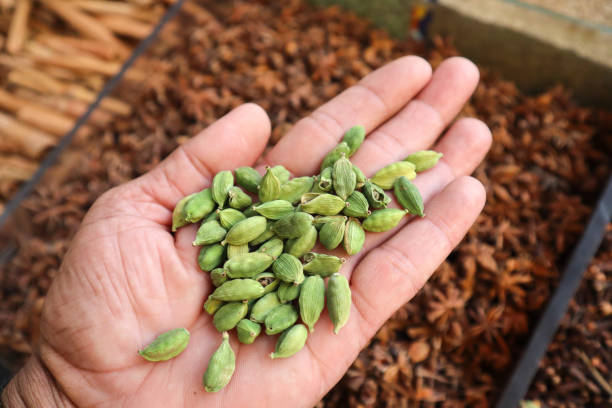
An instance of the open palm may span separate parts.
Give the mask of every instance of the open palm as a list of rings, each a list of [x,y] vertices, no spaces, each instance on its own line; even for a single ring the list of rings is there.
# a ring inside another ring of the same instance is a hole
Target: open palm
[[[257,105],[241,105],[182,146],[150,173],[112,190],[100,197],[87,215],[48,294],[43,312],[40,348],[35,359],[52,384],[54,400],[85,406],[139,407],[216,406],[231,407],[276,406],[309,407],[315,404],[339,379],[379,327],[403,304],[410,300],[468,230],[482,208],[485,196],[482,185],[468,176],[483,158],[490,145],[490,132],[482,122],[465,118],[457,121],[439,137],[470,96],[479,78],[476,66],[462,58],[448,59],[432,74],[429,64],[417,57],[403,57],[374,72],[296,124],[292,130],[258,162],[258,166],[282,164],[296,176],[315,174],[323,156],[338,142],[345,130],[356,124],[364,125],[369,135],[352,160],[368,175],[414,151],[432,147],[445,155],[436,168],[418,175],[415,181],[426,201],[426,218],[405,219],[399,227],[386,233],[368,233],[363,252],[350,258],[340,271],[350,278],[353,300],[350,320],[337,336],[333,334],[331,323],[325,312],[303,350],[289,359],[270,360],[276,337],[261,336],[253,345],[244,346],[233,337],[231,343],[237,358],[237,369],[229,386],[217,393],[205,393],[201,382],[209,357],[222,340],[209,315],[202,312],[202,305],[212,288],[209,277],[197,267],[197,249],[191,245],[197,227],[193,225],[180,229],[174,236],[170,231],[172,209],[181,197],[207,187],[216,172],[254,164],[264,150],[271,130],[268,117]],[[190,345],[179,357],[163,363],[149,363],[135,353],[160,333],[175,327],[186,327],[191,333]]]

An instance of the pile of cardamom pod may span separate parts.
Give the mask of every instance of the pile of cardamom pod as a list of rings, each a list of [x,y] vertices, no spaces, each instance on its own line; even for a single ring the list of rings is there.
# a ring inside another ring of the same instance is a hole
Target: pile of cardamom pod
[[[202,246],[198,258],[200,269],[209,272],[212,283],[216,288],[204,303],[204,310],[212,316],[214,325],[223,335],[222,343],[212,356],[203,379],[205,390],[217,392],[229,383],[235,367],[235,358],[227,332],[235,328],[239,342],[252,344],[264,329],[267,335],[280,335],[270,358],[284,358],[294,355],[302,348],[326,305],[336,334],[348,322],[351,305],[351,293],[347,279],[338,272],[346,259],[312,251],[317,241],[330,251],[342,245],[349,256],[362,250],[365,240],[365,231],[382,232],[395,228],[406,214],[424,216],[422,198],[416,186],[410,182],[418,173],[434,166],[443,154],[432,151],[420,151],[409,156],[404,160],[386,166],[369,179],[349,159],[361,145],[365,137],[364,126],[354,126],[345,133],[343,139],[323,160],[320,175],[291,178],[289,171],[282,166],[268,167],[263,177],[252,167],[244,167],[215,174],[211,187],[181,199],[173,211],[172,231],[189,224],[200,222],[193,245]],[[184,350],[189,340],[189,332],[185,329],[175,329],[161,335],[139,353],[149,361],[161,361],[174,357]],[[383,191],[392,189],[402,209],[386,208],[392,199]]]

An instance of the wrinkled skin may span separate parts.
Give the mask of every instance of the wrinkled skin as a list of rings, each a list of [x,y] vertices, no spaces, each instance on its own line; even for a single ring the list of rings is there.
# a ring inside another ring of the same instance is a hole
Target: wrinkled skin
[[[270,120],[260,107],[249,103],[235,109],[180,147],[148,174],[108,191],[96,201],[83,221],[46,298],[41,325],[41,340],[34,356],[6,388],[2,400],[9,406],[177,407],[205,406],[210,407],[277,406],[312,407],[342,376],[364,346],[392,313],[412,298],[469,229],[483,207],[485,196],[483,186],[469,175],[481,161],[490,147],[491,135],[484,123],[470,118],[459,119],[444,132],[474,90],[478,80],[477,67],[463,58],[451,58],[440,65],[434,73],[424,60],[410,56],[396,60],[374,72],[302,120],[267,154],[260,158],[270,134]],[[218,393],[205,393],[201,382],[209,357],[222,341],[209,315],[202,313],[202,304],[212,288],[208,276],[196,266],[198,249],[191,245],[197,227],[192,225],[170,234],[171,212],[179,198],[207,187],[216,172],[256,163],[260,171],[267,165],[283,164],[296,176],[316,174],[322,157],[340,141],[343,131],[358,123],[364,125],[369,135],[352,160],[368,177],[387,164],[401,159],[414,151],[432,148],[445,154],[437,166],[414,179],[425,200],[425,218],[405,218],[397,229],[384,233],[368,233],[363,251],[349,259],[340,272],[349,277],[354,300],[349,321],[337,336],[325,311],[303,350],[289,359],[270,360],[276,337],[261,336],[253,345],[240,345],[232,335],[231,343],[237,357],[237,370],[230,384]],[[181,326],[192,332],[189,346],[180,356],[165,363],[150,363],[139,357],[136,351],[164,331]]]

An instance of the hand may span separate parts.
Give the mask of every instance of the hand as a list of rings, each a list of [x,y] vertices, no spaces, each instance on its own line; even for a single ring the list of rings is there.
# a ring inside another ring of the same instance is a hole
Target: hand
[[[468,176],[483,159],[491,143],[490,131],[480,120],[460,118],[441,136],[475,89],[479,70],[468,60],[454,57],[442,63],[433,75],[429,64],[419,57],[403,57],[381,68],[298,122],[286,136],[262,158],[261,164],[282,164],[297,176],[315,174],[324,155],[335,146],[345,130],[356,124],[364,124],[369,136],[352,159],[369,177],[380,168],[415,151],[432,148],[445,154],[435,168],[419,175],[415,181],[426,203],[426,218],[406,219],[400,226],[386,233],[368,234],[363,251],[349,259],[340,272],[350,277],[353,301],[349,323],[335,336],[327,314],[323,314],[304,349],[291,358],[272,360],[267,356],[274,348],[276,337],[261,336],[253,345],[243,346],[232,336],[231,343],[237,357],[237,369],[229,386],[217,393],[205,393],[201,380],[211,354],[222,339],[201,307],[212,288],[207,274],[200,271],[196,262],[198,249],[191,245],[197,225],[181,228],[174,236],[170,233],[171,213],[179,198],[208,186],[215,172],[253,164],[265,149],[270,132],[270,121],[261,108],[250,103],[236,108],[174,152],[154,170],[101,196],[88,212],[47,295],[42,317],[40,346],[36,354],[5,390],[3,402],[36,406],[62,405],[128,407],[221,406],[225,407],[266,406],[312,407],[342,376],[360,351],[395,310],[411,299],[466,233],[482,209],[486,197],[482,184]],[[179,357],[164,363],[148,363],[135,352],[159,334],[174,327],[186,327],[191,333],[190,345]]]

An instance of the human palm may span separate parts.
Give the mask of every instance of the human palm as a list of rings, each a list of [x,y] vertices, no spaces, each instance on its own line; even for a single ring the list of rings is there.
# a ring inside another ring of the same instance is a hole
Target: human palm
[[[460,119],[439,137],[470,96],[478,80],[478,70],[466,59],[454,58],[444,61],[432,76],[428,63],[417,57],[403,57],[374,72],[296,124],[278,144],[261,158],[270,133],[270,122],[262,110],[253,104],[241,105],[182,146],[150,173],[116,188],[100,197],[86,216],[48,294],[43,311],[40,346],[35,358],[47,377],[51,378],[55,402],[87,406],[171,407],[182,406],[276,406],[309,407],[315,404],[339,379],[379,327],[420,288],[466,232],[482,208],[485,194],[480,183],[464,175],[470,174],[486,154],[492,137],[484,124],[474,119]],[[276,337],[262,336],[251,345],[242,345],[233,337],[231,343],[237,358],[237,368],[231,383],[219,393],[205,393],[201,382],[209,357],[222,340],[209,315],[202,311],[203,303],[212,288],[209,278],[197,267],[197,248],[191,245],[197,226],[184,227],[173,235],[170,231],[172,209],[178,200],[209,185],[215,172],[250,165],[282,164],[296,176],[315,174],[323,156],[336,144],[345,130],[356,124],[364,125],[369,135],[352,160],[368,175],[414,151],[432,148],[445,154],[439,165],[414,179],[426,203],[426,218],[407,219],[391,232],[368,233],[364,250],[349,259],[340,271],[350,278],[353,302],[349,323],[336,336],[325,312],[301,352],[288,359],[269,359]],[[192,333],[188,348],[174,360],[158,363],[145,362],[136,352],[163,331],[182,326]]]

